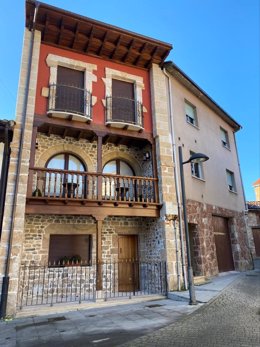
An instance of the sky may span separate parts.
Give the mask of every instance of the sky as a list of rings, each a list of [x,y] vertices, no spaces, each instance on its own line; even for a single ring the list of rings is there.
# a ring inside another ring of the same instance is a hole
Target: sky
[[[240,163],[245,192],[247,200],[255,200],[252,184],[260,177],[260,40],[260,0],[165,0],[161,2],[157,0],[91,0],[45,0],[43,2],[147,36],[173,44],[173,49],[167,59],[173,61],[243,127],[236,135]],[[0,59],[0,119],[15,119],[16,98],[19,76],[24,26],[24,0],[17,0],[13,3],[8,1],[0,0],[0,40],[2,44]]]

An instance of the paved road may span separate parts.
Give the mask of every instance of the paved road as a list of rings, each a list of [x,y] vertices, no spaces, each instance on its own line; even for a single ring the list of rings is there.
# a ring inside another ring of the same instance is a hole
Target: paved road
[[[124,345],[130,347],[147,346],[152,347],[156,346],[165,347],[176,346],[181,347],[189,346],[204,347],[227,346],[231,347],[250,346],[260,346],[259,335],[259,304],[260,272],[253,271],[246,274],[225,274],[214,279],[210,283],[197,288],[197,296],[203,303],[221,292],[216,300],[207,305],[189,306],[186,301],[161,300],[128,304],[87,309],[39,316],[19,318],[12,321],[0,322],[0,347],[47,347],[51,346],[60,347],[114,347]]]
[[[174,324],[150,334],[123,345],[125,347],[167,347],[171,346],[186,347],[246,347],[260,347],[260,272],[252,272],[245,275],[230,286],[223,292],[211,303],[194,312],[193,314]]]

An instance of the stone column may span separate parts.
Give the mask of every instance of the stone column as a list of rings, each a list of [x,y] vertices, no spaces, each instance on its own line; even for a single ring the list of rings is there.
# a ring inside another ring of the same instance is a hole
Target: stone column
[[[168,216],[178,215],[177,208],[176,193],[174,175],[173,153],[172,148],[168,110],[168,100],[166,80],[165,76],[159,66],[154,64],[150,71],[152,108],[153,118],[153,129],[156,147],[156,156],[159,184],[159,199],[163,206],[161,210],[160,218],[158,221],[158,226],[164,230],[166,257],[168,273],[168,282],[169,290],[176,289],[177,280],[176,265],[176,252],[173,226]]]
[[[24,35],[24,40],[21,64],[19,85],[16,112],[16,124],[13,139],[11,146],[11,154],[9,172],[8,178],[2,236],[0,246],[0,277],[2,278],[5,274],[6,263],[11,229],[13,229],[13,235],[11,241],[10,263],[9,274],[10,279],[7,306],[7,315],[12,316],[15,314],[18,289],[19,273],[23,240],[25,213],[27,186],[31,145],[33,121],[34,116],[37,78],[41,37],[41,32],[35,31],[34,35],[33,50],[31,74],[29,84],[29,92],[27,106],[26,103],[26,94],[28,70],[28,63],[30,59],[30,41],[33,34],[26,27]],[[13,205],[15,200],[14,191],[16,178],[18,179],[17,186],[18,186],[17,193],[16,202],[13,216]],[[21,151],[21,162],[19,175],[17,178],[18,161],[19,151]],[[22,124],[25,113],[26,111],[26,117],[24,127]],[[23,141],[21,144],[21,137],[23,131],[24,133]]]

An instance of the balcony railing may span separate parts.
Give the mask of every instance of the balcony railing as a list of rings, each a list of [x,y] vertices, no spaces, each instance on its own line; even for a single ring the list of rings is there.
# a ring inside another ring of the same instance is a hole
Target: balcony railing
[[[142,103],[133,99],[124,98],[120,97],[106,97],[106,123],[120,123],[134,125],[143,128],[143,107]]]
[[[92,116],[92,104],[91,102],[92,98],[91,93],[84,89],[72,86],[56,84],[51,84],[49,90],[49,102],[48,113],[63,113],[79,115],[86,118],[86,119],[91,120]]]
[[[30,173],[31,177],[30,182],[32,182],[28,192],[28,197],[50,199],[102,201],[137,203],[149,204],[150,203],[158,203],[157,184],[157,178],[142,177],[92,173],[87,172],[38,168],[31,168]]]

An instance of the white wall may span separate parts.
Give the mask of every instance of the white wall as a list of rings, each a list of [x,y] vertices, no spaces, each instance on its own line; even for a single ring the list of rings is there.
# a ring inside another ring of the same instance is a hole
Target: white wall
[[[190,151],[203,153],[209,156],[209,161],[203,163],[205,181],[192,177],[191,173],[190,164],[184,165],[184,169],[187,198],[198,201],[233,210],[240,211],[244,210],[244,202],[243,193],[237,158],[236,150],[232,128],[212,110],[178,81],[171,76],[171,86],[173,94],[173,98],[172,102],[174,122],[176,146],[183,145],[183,159],[186,160],[190,157]],[[198,128],[187,123],[185,113],[185,99],[192,103],[196,108],[198,120]],[[234,172],[237,193],[230,192],[227,186],[226,169]],[[226,148],[222,145],[220,133],[220,127],[222,127],[228,132],[230,145],[230,150]]]

